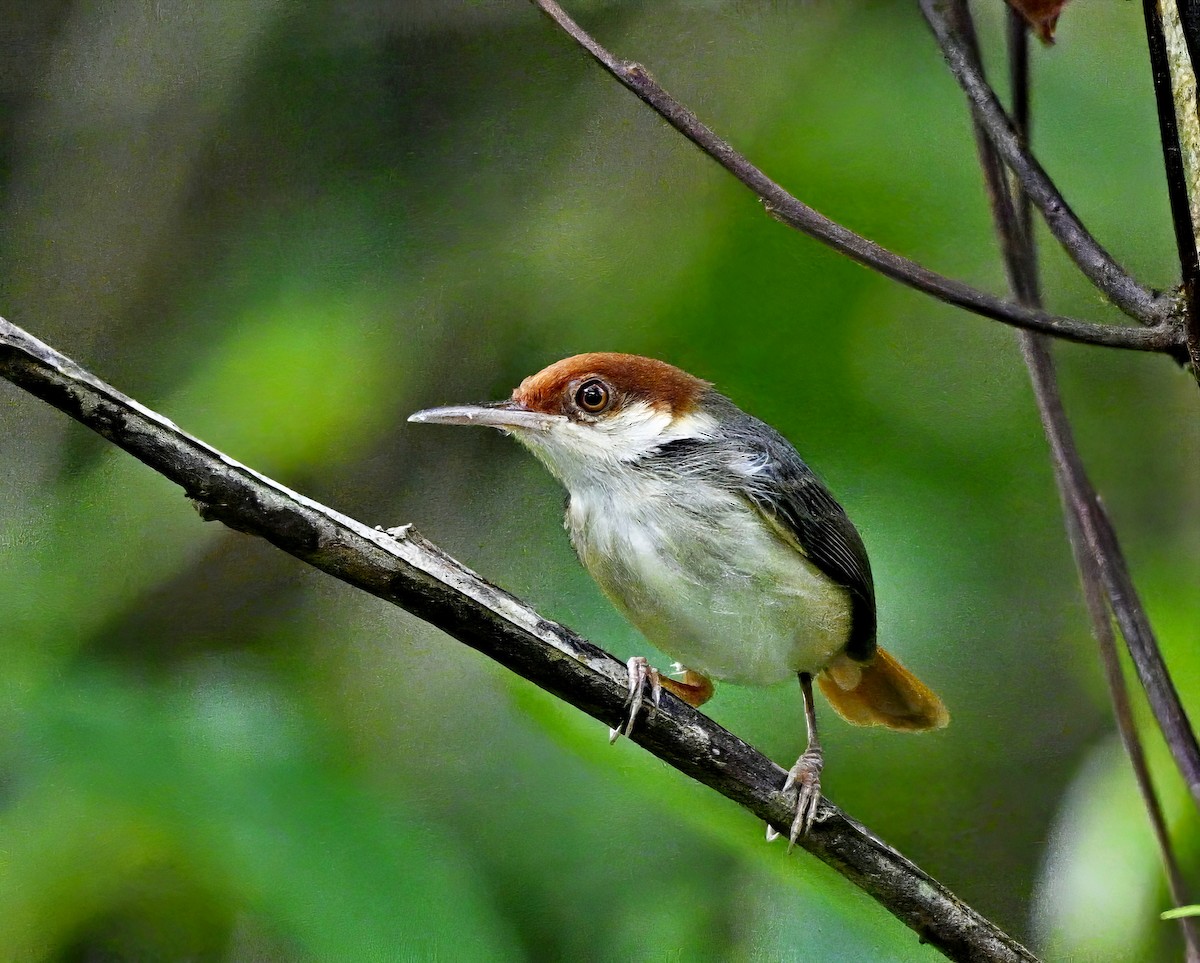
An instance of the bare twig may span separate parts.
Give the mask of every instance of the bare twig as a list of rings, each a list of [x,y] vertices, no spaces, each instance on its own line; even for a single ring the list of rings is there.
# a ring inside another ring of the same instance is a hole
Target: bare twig
[[[1163,16],[1159,0],[1143,0],[1144,17],[1170,206],[1182,277],[1186,342],[1194,376],[1200,379],[1200,257],[1195,219],[1189,194],[1175,97],[1177,89],[1182,102],[1178,109],[1190,111],[1193,132],[1196,124],[1195,57],[1199,43],[1194,34],[1200,27],[1200,13],[1193,4],[1177,5],[1173,15],[1184,20],[1180,27],[1184,37],[1183,49],[1175,52],[1178,57],[1186,58],[1190,65],[1188,85],[1173,81]]]
[[[1163,810],[1155,789],[1141,739],[1137,731],[1125,677],[1121,667],[1111,614],[1104,593],[1103,578],[1094,558],[1087,554],[1085,541],[1079,533],[1077,506],[1064,504],[1067,513],[1072,547],[1093,629],[1095,635],[1120,737],[1127,754],[1162,860],[1170,895],[1176,907],[1190,904],[1190,889],[1180,867]],[[1179,920],[1189,963],[1200,963],[1200,927],[1194,917],[1186,917]],[[1030,370],[1051,358],[1044,345],[1041,357],[1026,355]],[[1059,482],[1060,494],[1066,497]],[[1053,378],[1052,366],[1048,375]]]
[[[1131,577],[1113,526],[1098,496],[1088,483],[1077,453],[1065,462],[1067,470],[1077,476],[1072,483],[1084,496],[1080,521],[1090,551],[1096,559],[1103,577],[1109,601],[1157,723],[1162,731],[1175,762],[1196,804],[1200,808],[1200,749],[1193,729],[1162,657],[1158,642]]]
[[[1089,553],[1080,529],[1080,513],[1087,500],[1085,492],[1068,491],[1068,475],[1055,460],[1055,476],[1067,521],[1068,535],[1096,640],[1120,738],[1127,754],[1159,850],[1174,906],[1187,905],[1191,900],[1135,722],[1099,564]],[[1047,436],[1064,436],[1066,449],[1078,452],[1057,384],[1049,341],[1041,336],[1020,331],[1019,338]],[[1025,147],[1031,139],[1029,26],[1014,8],[1008,8],[1007,29],[1014,126]],[[1014,262],[1013,271],[1024,278],[1022,287],[1036,304],[1041,298],[1028,195],[1017,187],[1013,192],[1013,206],[1024,250]],[[1189,963],[1200,963],[1200,926],[1194,918],[1183,918],[1179,921]],[[997,159],[987,177],[1004,176]],[[969,9],[964,1],[962,6],[970,25]],[[976,61],[982,73],[982,62],[976,55]],[[1004,233],[1002,219],[997,228]]]
[[[1094,631],[1120,737],[1125,748],[1162,858],[1169,891],[1176,906],[1190,903],[1189,890],[1178,863],[1163,812],[1157,796],[1134,719],[1112,629],[1110,606],[1137,609],[1142,621],[1146,620],[1136,593],[1117,602],[1110,595],[1110,581],[1105,571],[1113,562],[1105,553],[1117,549],[1114,532],[1109,547],[1095,537],[1097,512],[1107,521],[1083,469],[1063,407],[1048,346],[1038,335],[1019,334],[1044,427],[1051,448],[1057,482],[1067,517],[1067,529]],[[1189,963],[1200,961],[1200,938],[1194,918],[1179,920],[1187,948]],[[1168,675],[1164,680],[1174,697],[1174,689]],[[1133,644],[1127,635],[1126,640],[1133,652]]]
[[[952,72],[967,95],[975,117],[1034,204],[1042,213],[1048,227],[1083,273],[1122,311],[1145,324],[1157,325],[1175,312],[1174,299],[1153,291],[1139,283],[1121,267],[1084,227],[1043,169],[1025,148],[993,91],[973,62],[961,36],[954,28],[948,13],[955,0],[920,0],[921,9],[936,37]]]
[[[1103,579],[1105,593],[1123,635],[1156,720],[1167,741],[1176,765],[1198,806],[1200,802],[1200,747],[1166,666],[1153,631],[1127,567],[1115,530],[1090,482],[1062,407],[1049,358],[1030,367],[1056,472],[1060,473],[1066,503],[1076,513],[1080,532]],[[970,43],[960,30],[961,18],[952,14],[959,0],[921,0],[923,9],[936,3],[939,34],[952,39],[956,57],[967,74],[986,87]],[[1013,285],[1023,299],[1039,299],[1035,278],[1027,278],[1020,263],[1009,265]],[[1003,155],[1000,145],[993,140],[994,130],[979,119],[990,143]],[[1006,121],[1005,129],[1015,137],[1017,133]],[[1017,260],[1031,265],[1031,257]],[[1045,409],[1052,401],[1057,410]],[[1041,380],[1044,393],[1037,387]]]
[[[1056,481],[1067,519],[1067,531],[1097,642],[1117,725],[1154,832],[1175,906],[1188,904],[1188,889],[1178,863],[1135,724],[1120,663],[1101,569],[1083,533],[1083,516],[1095,496],[1082,465],[1058,387],[1048,339],[1030,332],[1017,332],[1034,390],[1039,412],[1051,449]],[[975,129],[981,164],[1010,284],[1023,302],[1038,304],[1041,296],[1028,196],[1018,184],[1010,186],[1004,167],[992,141],[977,120]],[[1028,142],[1030,127],[1028,25],[1011,7],[1008,16],[1008,41],[1014,127],[1023,144]],[[974,28],[966,0],[955,0],[948,13],[974,68],[984,75]],[[1189,960],[1196,961],[1200,946],[1195,920],[1180,920]]]
[[[1080,515],[1087,493],[1070,491],[1064,467],[1055,461],[1055,476],[1067,521],[1068,535],[1098,647],[1117,726],[1158,846],[1172,899],[1176,907],[1190,903],[1189,887],[1183,875],[1135,722],[1099,564],[1089,553],[1080,529]],[[1042,336],[1021,331],[1018,336],[1034,388],[1040,414],[1048,437],[1053,434],[1064,438],[1063,448],[1078,452],[1057,384],[1050,343]],[[1025,147],[1031,139],[1029,26],[1014,8],[1008,8],[1007,29],[1014,126]],[[1041,296],[1034,239],[1032,235],[1029,197],[1018,185],[1012,192],[1012,205],[1023,236],[1012,271],[1022,277],[1022,288],[1036,304]],[[1189,963],[1200,963],[1200,926],[1193,917],[1179,920]],[[985,168],[988,179],[1004,175],[997,159]],[[962,6],[969,27],[970,11],[964,0]],[[1004,234],[1003,218],[998,220],[998,230]],[[976,61],[982,73],[982,63],[976,53]]]
[[[1100,576],[1109,605],[1124,638],[1156,722],[1163,733],[1174,760],[1196,804],[1200,807],[1200,752],[1194,731],[1162,657],[1156,638],[1126,564],[1115,530],[1087,475],[1066,418],[1048,354],[1041,358],[1036,351],[1029,366],[1041,410],[1051,409],[1042,417],[1064,501],[1078,526],[1088,556]],[[1080,576],[1086,579],[1086,569]]]
[[[1138,318],[1151,326],[1143,328],[1096,324],[1018,305],[932,271],[857,234],[798,200],[735,150],[664,89],[639,64],[618,60],[577,24],[554,0],[531,1],[615,78],[760,198],[771,216],[892,279],[977,314],[1017,327],[1082,343],[1179,355],[1182,349],[1182,335],[1166,301],[1152,301]]]
[[[610,726],[620,724],[626,714],[627,672],[624,664],[561,625],[545,620],[520,600],[479,577],[410,529],[393,538],[299,495],[231,459],[123,394],[16,326],[0,318],[0,374],[105,437],[184,489],[204,517],[258,536],[335,577],[413,613]],[[822,801],[814,828],[798,843],[873,897],[928,943],[956,961],[1035,961],[1035,957],[923,871],[827,801]],[[632,739],[660,758],[736,802],[785,833],[794,817],[795,796],[780,792],[787,773],[764,756],[680,700],[666,694],[660,710],[636,728]]]

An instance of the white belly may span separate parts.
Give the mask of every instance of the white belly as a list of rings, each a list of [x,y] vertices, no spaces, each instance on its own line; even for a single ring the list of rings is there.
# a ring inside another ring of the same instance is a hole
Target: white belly
[[[845,648],[850,629],[850,595],[772,531],[742,499],[724,492],[690,493],[686,509],[645,479],[635,492],[625,491],[615,500],[602,490],[573,491],[565,522],[581,560],[612,601],[654,645],[684,665],[714,679],[753,684],[768,684],[794,677],[798,671],[818,672]]]

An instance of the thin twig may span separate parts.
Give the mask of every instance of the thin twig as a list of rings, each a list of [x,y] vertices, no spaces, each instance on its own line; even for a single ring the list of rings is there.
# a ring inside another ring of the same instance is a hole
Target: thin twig
[[[1064,409],[1047,343],[1039,338],[1024,339],[1027,360],[1066,506],[1080,530],[1072,533],[1073,549],[1080,553],[1079,533],[1087,544],[1087,562],[1079,565],[1086,590],[1091,572],[1100,577],[1112,612],[1116,617],[1155,716],[1196,802],[1200,807],[1200,753],[1194,731],[1180,701],[1144,607],[1130,575],[1117,534],[1087,474]],[[1113,689],[1114,710],[1166,865],[1169,883],[1179,906],[1188,901],[1181,893],[1185,888],[1169,839],[1165,820],[1155,795],[1124,689],[1124,680],[1115,651],[1109,652],[1104,638],[1113,639],[1107,612],[1103,626],[1093,618],[1107,673],[1120,679],[1121,694]],[[1016,63],[1025,62],[1025,69],[1013,77],[1018,134],[1027,128],[1028,94],[1027,59],[1017,46]],[[1193,919],[1185,932],[1191,957],[1200,956],[1200,937]],[[1023,23],[1010,11],[1011,30],[1020,30],[1020,46],[1027,48],[1028,36]],[[1032,287],[1034,299],[1040,299],[1035,276]]]
[[[1128,755],[1158,846],[1175,906],[1188,904],[1188,889],[1178,862],[1136,727],[1118,654],[1101,569],[1084,536],[1082,518],[1094,493],[1085,474],[1059,392],[1049,342],[1044,336],[1028,332],[1017,332],[1022,351],[1029,372],[1044,430],[1051,446],[1056,481],[1067,522],[1067,531],[1097,642],[1119,732]],[[980,159],[1010,284],[1021,301],[1038,305],[1041,297],[1034,238],[1032,234],[1029,198],[1018,183],[1011,186],[996,148],[977,120],[975,130]],[[1027,147],[1031,121],[1028,25],[1011,7],[1008,13],[1008,43],[1014,129]],[[975,69],[983,76],[983,65],[967,0],[955,0],[949,11],[950,21]],[[1194,919],[1180,920],[1189,961],[1195,961],[1200,944]],[[1068,460],[1076,463],[1077,472],[1068,471]]]
[[[0,318],[0,375],[79,421],[182,487],[204,517],[255,535],[347,583],[408,610],[611,727],[624,720],[628,677],[626,665],[564,627],[542,618],[521,600],[485,581],[408,528],[393,538],[301,496],[240,464],[99,380],[94,375],[11,323]],[[866,892],[929,943],[954,960],[1037,963],[1035,957],[914,864],[824,799],[813,827],[798,843]],[[666,693],[660,709],[634,730],[633,740],[677,769],[735,801],[784,833],[794,817],[795,795],[780,792],[787,774],[772,761],[681,701]]]
[[[1174,761],[1195,801],[1200,807],[1200,747],[1162,656],[1157,640],[1131,577],[1115,531],[1087,475],[1059,397],[1049,357],[1044,365],[1029,366],[1054,464],[1068,505],[1078,516],[1079,530],[1103,578],[1105,594],[1116,618],[1156,720],[1170,748]],[[939,19],[941,31],[953,40],[955,50],[973,77],[981,78],[976,56],[973,64],[971,43],[961,30],[964,14],[953,13],[960,0],[948,0],[950,16]],[[1033,264],[1031,258],[1018,258],[1018,262],[1007,266],[1015,289],[1021,297],[1040,298],[1035,279],[1010,268]],[[980,123],[990,142],[999,150],[992,139],[992,130]],[[988,165],[986,156],[981,154],[986,172]]]
[[[1102,666],[1112,702],[1119,735],[1128,757],[1162,860],[1173,905],[1182,906],[1190,904],[1190,889],[1180,867],[1163,810],[1155,789],[1143,745],[1135,724],[1128,688],[1121,666],[1109,608],[1103,590],[1103,579],[1095,560],[1087,554],[1084,540],[1078,532],[1076,507],[1064,504],[1072,531],[1071,543],[1094,633],[1099,647]],[[1200,961],[1200,928],[1195,917],[1186,917],[1179,920],[1189,963]],[[1042,358],[1032,358],[1026,354],[1030,368],[1051,356],[1044,350]]]
[[[1194,375],[1200,379],[1200,255],[1197,248],[1197,234],[1189,197],[1170,65],[1163,19],[1158,0],[1143,0],[1143,10],[1169,201],[1178,255],[1181,267],[1186,343]],[[1198,13],[1194,4],[1185,4],[1176,10],[1184,21],[1185,53],[1194,65],[1198,44],[1195,37]],[[1190,108],[1194,113],[1197,107],[1193,99]]]
[[[1037,331],[1079,343],[1167,353],[1177,357],[1182,350],[1182,336],[1177,321],[1159,301],[1138,318],[1150,325],[1144,328],[1096,324],[1023,307],[930,270],[846,228],[798,200],[741,155],[656,82],[641,65],[617,59],[586,32],[553,0],[530,0],[624,86],[761,199],[769,215],[888,277],[969,311],[1019,328]]]
[[[1092,518],[1099,501],[1087,478],[1079,479],[1075,473],[1079,460],[1056,381],[1053,360],[1043,338],[1021,332],[1019,336],[1047,436],[1054,456],[1055,476],[1068,520],[1067,528],[1112,703],[1118,731],[1130,762],[1159,850],[1174,906],[1190,904],[1189,888],[1181,872],[1136,726],[1112,628],[1108,586],[1095,542],[1086,532],[1096,524]],[[1190,963],[1200,960],[1200,935],[1195,918],[1179,919]],[[1140,606],[1140,600],[1133,595],[1132,604]]]
[[[1135,721],[1099,565],[1089,553],[1080,529],[1080,516],[1087,494],[1067,490],[1067,475],[1055,461],[1055,475],[1068,525],[1068,535],[1096,640],[1120,738],[1125,749],[1156,840],[1175,907],[1190,904],[1190,889],[1183,875]],[[1064,448],[1078,452],[1057,384],[1050,343],[1042,336],[1020,331],[1019,338],[1047,436],[1052,433],[1065,437]],[[1032,136],[1029,25],[1011,6],[1006,17],[1014,125],[1026,148]],[[1012,203],[1023,234],[1024,255],[1015,262],[1035,303],[1041,298],[1028,194],[1016,188]],[[1189,963],[1200,963],[1200,921],[1187,916],[1179,921]],[[997,166],[991,177],[1004,172]]]
[[[1110,604],[1157,723],[1162,731],[1173,758],[1196,805],[1200,808],[1200,750],[1195,733],[1163,659],[1156,637],[1129,571],[1113,525],[1098,496],[1088,483],[1077,453],[1065,463],[1069,471],[1078,477],[1073,482],[1086,497],[1080,520],[1090,551],[1096,559],[1103,577]]]
[[[1041,286],[1037,246],[1033,222],[1031,201],[1028,192],[1021,189],[1019,183],[1011,184],[994,145],[976,120],[974,125],[977,137],[987,144],[993,161],[984,165],[985,179],[998,178],[1009,187],[1009,207],[1014,217],[1011,285],[1020,302],[1041,304]],[[1029,32],[1026,21],[1013,7],[1009,7],[1007,21],[1010,84],[1014,127],[1023,150],[1030,150],[1032,110],[1029,53]],[[961,4],[976,65],[982,75],[984,70],[970,13],[969,0]],[[997,224],[1000,235],[1008,232],[1002,220]]]
[[[1175,312],[1174,299],[1160,294],[1142,285],[1120,266],[1084,227],[1038,162],[1025,149],[994,92],[973,63],[961,37],[953,28],[947,14],[955,0],[920,0],[920,7],[940,46],[951,70],[969,99],[974,116],[987,132],[996,149],[1041,212],[1050,230],[1086,277],[1122,311],[1145,324],[1156,325]]]

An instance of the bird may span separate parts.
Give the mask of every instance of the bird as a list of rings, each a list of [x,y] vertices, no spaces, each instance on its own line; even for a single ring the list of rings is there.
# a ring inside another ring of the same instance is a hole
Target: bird
[[[950,717],[938,696],[877,643],[877,610],[871,565],[861,536],[833,495],[779,431],[745,412],[708,382],[663,361],[631,354],[594,352],[567,357],[524,379],[506,401],[425,409],[410,415],[409,422],[490,426],[509,434],[530,451],[568,491],[564,524],[580,561],[611,602],[655,647],[677,661],[674,676],[651,667],[644,656],[628,660],[628,717],[609,736],[630,735],[650,688],[650,714],[659,705],[663,688],[696,708],[713,696],[716,681],[761,686],[799,679],[808,741],[781,788],[797,792],[788,848],[811,829],[818,810],[824,757],[818,733],[813,680],[836,712],[849,723],[912,732],[942,728]]]

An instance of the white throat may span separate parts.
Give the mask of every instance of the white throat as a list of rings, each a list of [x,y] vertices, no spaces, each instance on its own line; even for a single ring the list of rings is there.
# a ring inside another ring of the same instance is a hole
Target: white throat
[[[631,464],[648,456],[665,444],[684,439],[705,439],[713,437],[718,427],[716,419],[701,411],[677,416],[639,401],[631,403],[615,414],[592,422],[578,422],[566,419],[544,431],[513,430],[512,434],[541,460],[558,480],[573,494],[598,485],[607,486],[620,485]]]

